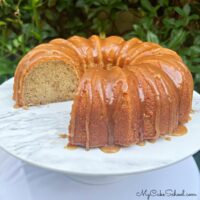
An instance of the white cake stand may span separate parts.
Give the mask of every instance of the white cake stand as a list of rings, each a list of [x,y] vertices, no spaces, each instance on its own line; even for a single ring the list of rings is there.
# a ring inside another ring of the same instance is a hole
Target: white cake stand
[[[199,132],[200,128],[200,96],[194,92],[192,120],[187,125],[188,133],[181,137],[173,137],[171,141],[167,141],[163,139],[158,140],[155,144],[147,143],[144,147],[134,146],[127,148],[122,148],[118,153],[110,154],[104,153],[98,149],[93,149],[89,151],[79,148],[73,151],[63,148],[67,143],[67,139],[63,139],[58,136],[62,133],[67,133],[67,128],[69,123],[72,101],[60,103],[56,103],[43,106],[31,107],[27,110],[13,108],[12,93],[13,79],[11,79],[0,86],[0,147],[10,154],[26,162],[39,167],[55,171],[64,173],[76,180],[86,181],[89,183],[104,183],[116,181],[129,174],[135,174],[165,167],[178,162],[196,153],[200,148],[200,136]]]

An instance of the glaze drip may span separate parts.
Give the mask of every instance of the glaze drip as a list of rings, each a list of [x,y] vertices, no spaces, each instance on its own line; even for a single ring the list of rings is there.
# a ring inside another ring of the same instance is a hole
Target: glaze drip
[[[181,136],[186,134],[187,132],[187,128],[183,125],[179,125],[177,129],[172,133],[171,134],[171,135],[176,136]]]
[[[101,147],[100,150],[105,153],[115,153],[120,151],[120,147],[118,146],[104,146],[106,147]]]

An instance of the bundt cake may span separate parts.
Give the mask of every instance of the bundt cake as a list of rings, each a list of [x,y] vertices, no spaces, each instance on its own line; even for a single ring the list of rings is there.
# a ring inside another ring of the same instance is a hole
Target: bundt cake
[[[191,108],[193,88],[193,80],[190,72],[181,59],[174,51],[161,47],[160,45],[149,42],[143,42],[135,38],[126,41],[120,37],[114,36],[102,39],[97,36],[92,36],[88,39],[78,36],[74,36],[68,39],[55,39],[46,44],[42,44],[36,47],[23,57],[18,66],[15,73],[14,84],[14,93],[13,97],[16,101],[16,107],[51,103],[68,100],[74,98],[69,129],[69,143],[72,145],[79,145],[87,148],[94,147],[100,147],[110,145],[116,145],[127,146],[141,142],[145,140],[156,139],[161,135],[173,132],[179,125],[188,121]]]

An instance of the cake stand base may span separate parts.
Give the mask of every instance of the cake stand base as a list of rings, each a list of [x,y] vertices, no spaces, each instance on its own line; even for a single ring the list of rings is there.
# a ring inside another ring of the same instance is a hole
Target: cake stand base
[[[127,178],[128,178],[129,175],[122,176],[124,175],[118,176],[85,176],[79,175],[81,176],[75,175],[68,175],[67,177],[74,181],[85,184],[94,185],[102,185],[115,183]]]

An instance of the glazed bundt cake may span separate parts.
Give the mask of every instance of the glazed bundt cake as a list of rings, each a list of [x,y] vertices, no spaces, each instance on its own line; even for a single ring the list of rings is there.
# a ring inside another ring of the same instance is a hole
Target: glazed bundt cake
[[[14,87],[14,98],[18,107],[50,103],[74,99],[69,130],[69,143],[73,145],[79,145],[87,148],[114,145],[128,146],[145,140],[156,139],[161,135],[173,132],[179,125],[188,121],[191,109],[193,86],[193,80],[190,72],[181,59],[174,51],[161,47],[160,45],[148,42],[143,42],[136,38],[126,41],[120,37],[114,36],[102,39],[97,36],[92,36],[88,39],[82,37],[74,36],[66,40],[64,39],[54,39],[48,43],[39,45],[30,51],[20,62],[15,72]]]

